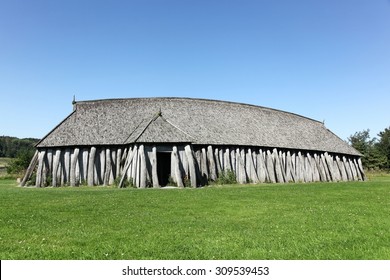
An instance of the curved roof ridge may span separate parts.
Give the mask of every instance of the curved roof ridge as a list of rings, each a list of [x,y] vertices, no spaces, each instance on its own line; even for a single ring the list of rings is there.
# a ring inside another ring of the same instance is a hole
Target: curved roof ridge
[[[211,102],[230,104],[245,106],[264,109],[293,115],[313,121],[323,124],[321,121],[292,112],[287,111],[270,107],[252,104],[242,102],[230,101],[221,100],[215,99],[204,98],[186,97],[171,97],[168,96],[164,97],[140,97],[118,98],[113,98],[103,99],[89,100],[75,101],[74,104],[76,105],[79,103],[83,104],[84,103],[92,103],[97,102],[101,103],[106,102],[120,101],[135,100],[141,100],[139,99],[148,100],[167,100],[171,99],[180,100],[191,100]]]

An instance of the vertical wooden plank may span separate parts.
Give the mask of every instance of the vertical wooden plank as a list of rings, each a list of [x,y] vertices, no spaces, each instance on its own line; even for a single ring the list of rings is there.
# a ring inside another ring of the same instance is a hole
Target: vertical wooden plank
[[[250,171],[251,176],[250,179],[252,182],[253,183],[258,183],[259,181],[259,180],[256,169],[254,161],[253,154],[250,148],[248,150],[248,156]]]
[[[47,156],[46,154],[47,160],[47,168],[48,168],[47,172],[52,178],[51,174],[52,176],[53,160],[53,151],[52,149],[48,149],[47,152]],[[50,182],[51,184],[53,183],[51,182]]]
[[[287,151],[286,156],[285,164],[286,170],[286,182],[290,182],[293,181],[292,172],[292,170],[291,155],[290,151]]]
[[[241,158],[240,153],[240,149],[238,148],[236,148],[235,155],[236,153],[235,159],[236,157],[236,178],[237,182],[240,182],[240,175],[241,177],[240,173],[241,171],[240,164]]]
[[[231,165],[232,171],[233,171],[235,175],[237,175],[236,166],[236,153],[234,149],[231,149],[230,153]]]
[[[122,165],[121,167],[122,163],[122,148],[118,148],[117,150],[116,163],[115,179],[121,175],[121,171],[123,167]],[[124,162],[123,163],[124,165]]]
[[[69,185],[70,181],[70,149],[68,148],[65,149],[64,158],[64,184]]]
[[[113,148],[112,150],[111,148],[111,170],[109,176],[109,185],[112,185],[114,182],[115,177],[116,179],[117,165],[117,149]]]
[[[312,156],[309,152],[309,158],[310,164],[312,168],[313,180],[315,182],[319,182],[320,180],[320,176],[317,164],[316,165],[316,161],[315,159],[313,154]]]
[[[152,155],[151,159],[152,169],[152,180],[153,188],[159,188],[160,186],[158,178],[158,174],[157,165],[158,164],[157,159],[157,150],[156,146],[153,146],[152,149]]]
[[[209,168],[210,174],[210,179],[214,181],[215,181],[217,177],[216,172],[216,165],[215,163],[213,150],[211,145],[210,144],[207,148],[207,155]]]
[[[207,183],[209,176],[207,160],[207,157],[206,148],[202,148],[201,151],[201,168],[202,178],[203,176],[206,182]]]
[[[94,177],[95,161],[96,147],[91,147],[89,155],[88,164],[87,182],[88,186],[93,186],[94,184]]]
[[[177,186],[183,188],[181,187],[185,187],[184,186],[182,178],[182,174],[181,173],[179,163],[180,165],[180,159],[179,161],[177,146],[173,146],[173,151],[172,151],[174,162],[174,171],[173,169],[175,175],[174,175],[176,180]]]
[[[83,148],[82,157],[82,165],[81,180],[81,184],[87,184],[88,172],[88,167],[89,149],[87,148]]]
[[[78,155],[76,161],[76,172],[75,170],[76,178],[76,183],[75,181],[76,186],[79,186],[81,182],[82,170],[82,149],[79,149]]]
[[[304,178],[305,182],[312,182],[311,166],[309,160],[308,156],[306,156],[308,155],[304,156]]]
[[[224,161],[223,148],[220,148],[218,151],[219,160],[221,168],[222,173],[223,172],[227,170],[223,169],[225,168]]]
[[[258,154],[257,155],[257,172],[259,180],[262,183],[266,182],[267,179],[266,170],[265,164],[264,157],[262,149],[260,149]]]
[[[38,165],[36,179],[36,187],[42,187],[43,184],[42,179],[43,167],[44,163],[43,162],[46,151],[44,150],[40,150],[38,156]]]
[[[197,187],[197,183],[195,166],[194,157],[193,159],[192,151],[191,147],[188,145],[185,146],[185,151],[187,159],[189,165],[189,169],[191,184],[192,187]]]
[[[223,154],[224,160],[224,169],[226,173],[226,171],[230,171],[232,170],[231,166],[230,155],[230,149],[228,148],[226,148]]]
[[[70,163],[70,167],[69,182],[70,186],[76,186],[76,165],[78,157],[79,152],[79,148],[75,148],[72,154],[71,153]]]
[[[279,183],[284,183],[284,180],[281,168],[281,165],[277,149],[275,148],[274,147],[272,155],[274,164],[275,165],[275,169],[276,181]]]
[[[133,150],[134,155],[133,156],[131,174],[128,179],[133,181],[133,185],[137,187],[136,182],[137,174],[138,156],[138,145],[134,145]]]
[[[267,148],[266,155],[266,165],[269,177],[270,182],[272,183],[276,183],[276,180],[275,167],[272,155],[270,150],[268,149]]]
[[[139,187],[141,188],[145,188],[146,186],[146,165],[145,152],[144,145],[141,144],[139,148],[140,162],[140,170],[139,174],[140,178],[136,181],[139,181]]]
[[[105,155],[104,154],[103,158],[101,153],[101,160],[104,160],[104,162],[102,162],[102,166],[103,164],[105,168],[102,168],[103,180],[103,185],[107,186],[108,184],[109,186],[110,175],[112,167],[111,158],[111,151],[109,147],[105,148],[103,151]]]
[[[217,148],[215,148],[214,152],[216,165],[217,169],[217,176],[219,177],[222,172],[222,169],[219,156],[219,149]]]

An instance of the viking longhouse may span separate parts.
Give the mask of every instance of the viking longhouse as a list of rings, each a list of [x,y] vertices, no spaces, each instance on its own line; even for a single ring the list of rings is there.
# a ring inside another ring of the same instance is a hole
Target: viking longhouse
[[[323,123],[295,114],[268,108],[245,104],[212,100],[184,98],[130,98],[74,102],[73,112],[36,145],[37,151],[21,184],[25,185],[33,176],[37,187],[51,186],[104,185],[116,184],[122,187],[130,184],[139,188],[152,187],[156,188],[173,183],[180,187],[188,185],[195,187],[204,185],[229,172],[234,175],[239,183],[338,181],[364,180],[365,176],[361,162],[361,154],[326,128]]]

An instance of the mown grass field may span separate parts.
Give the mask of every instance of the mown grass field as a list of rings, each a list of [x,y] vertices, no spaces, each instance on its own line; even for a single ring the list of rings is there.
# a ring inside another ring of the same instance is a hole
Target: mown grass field
[[[368,182],[295,184],[213,186],[199,189],[171,189],[153,190],[119,189],[106,187],[52,188],[41,189],[17,187],[15,181],[0,179],[0,259],[203,259],[365,259],[390,259],[390,176],[372,176]]]

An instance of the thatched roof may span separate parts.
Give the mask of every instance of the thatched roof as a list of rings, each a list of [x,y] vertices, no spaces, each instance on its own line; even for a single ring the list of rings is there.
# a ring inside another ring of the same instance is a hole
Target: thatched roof
[[[330,131],[320,122],[295,114],[268,108],[245,104],[212,100],[185,98],[132,98],[130,99],[114,99],[76,102],[72,113],[37,144],[38,147],[97,145],[118,145],[134,143],[178,143],[183,142],[197,144],[274,147],[291,149],[325,151],[344,154],[360,155],[357,151]]]

